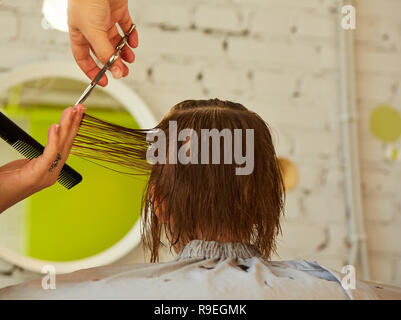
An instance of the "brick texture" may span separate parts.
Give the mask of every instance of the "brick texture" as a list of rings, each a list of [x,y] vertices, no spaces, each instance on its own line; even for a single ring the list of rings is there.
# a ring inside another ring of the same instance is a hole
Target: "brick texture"
[[[140,95],[159,119],[176,103],[184,99],[217,97],[238,101],[260,114],[271,125],[278,155],[290,158],[298,167],[300,178],[298,186],[287,194],[286,216],[283,220],[283,235],[280,239],[277,258],[316,260],[338,271],[346,263],[347,251],[346,237],[347,233],[343,166],[341,160],[341,139],[339,121],[339,101],[337,28],[340,23],[335,0],[152,0],[129,0],[129,7],[138,26],[140,45],[136,52],[136,60],[128,77],[122,80]],[[401,196],[401,168],[399,163],[391,163],[383,156],[386,146],[374,138],[369,130],[369,114],[378,103],[389,103],[401,111],[401,0],[364,0],[357,3],[357,28],[355,32],[359,136],[364,207],[370,263],[374,280],[401,284]],[[41,1],[3,0],[0,4],[0,71],[31,62],[72,59],[67,34],[42,28]],[[5,262],[0,263],[0,287],[23,280],[22,270],[15,271]],[[125,258],[125,262],[143,261],[142,255],[135,251]]]

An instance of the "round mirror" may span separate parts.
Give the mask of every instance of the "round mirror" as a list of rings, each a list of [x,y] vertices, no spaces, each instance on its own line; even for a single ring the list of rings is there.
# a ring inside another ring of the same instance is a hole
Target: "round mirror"
[[[75,270],[102,265],[113,262],[133,249],[140,241],[139,219],[142,193],[147,177],[140,178],[118,173],[71,155],[66,163],[83,176],[83,181],[69,190],[59,184],[41,191],[0,214],[0,257],[29,270],[40,272],[45,265],[53,265],[57,273],[71,272]],[[0,82],[0,110],[43,145],[46,144],[48,127],[54,123],[58,123],[62,110],[74,104],[89,83],[82,73],[75,65],[60,63],[43,63],[19,68],[2,75]],[[133,91],[122,83],[109,77],[109,85],[105,88],[97,87],[86,101],[87,113],[108,121],[135,128],[149,128],[154,126],[156,122],[148,107]],[[16,150],[0,139],[0,165],[22,157]]]

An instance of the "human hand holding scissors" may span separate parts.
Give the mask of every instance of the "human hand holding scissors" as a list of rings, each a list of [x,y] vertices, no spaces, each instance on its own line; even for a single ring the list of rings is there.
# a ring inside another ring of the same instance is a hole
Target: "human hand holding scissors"
[[[100,69],[90,54],[91,50],[101,63],[105,65],[112,54],[116,45],[121,38],[116,25],[117,23],[125,34],[133,24],[128,8],[128,0],[68,0],[68,22],[71,47],[75,60],[81,69],[92,81]],[[134,62],[135,56],[131,48],[136,48],[138,45],[138,35],[135,29],[127,39],[128,46],[124,46],[121,56],[110,70],[115,78],[125,77],[129,72],[128,68],[122,61],[130,63]],[[104,73],[98,82],[101,87],[107,85],[107,77]]]
[[[121,38],[117,45],[116,45],[114,54],[111,56],[103,67],[97,74],[78,100],[75,105],[83,104],[92,91],[102,78],[107,70],[112,67],[112,66],[117,60],[121,54],[126,45],[131,33],[135,30],[136,26],[135,24],[132,24],[128,31]]]

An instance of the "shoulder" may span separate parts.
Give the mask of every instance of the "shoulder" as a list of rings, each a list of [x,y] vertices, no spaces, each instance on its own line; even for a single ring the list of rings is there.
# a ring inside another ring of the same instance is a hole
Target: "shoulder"
[[[374,291],[380,300],[401,300],[401,287],[385,284],[380,283],[371,281],[367,281],[361,280],[361,282],[368,286],[372,291]]]

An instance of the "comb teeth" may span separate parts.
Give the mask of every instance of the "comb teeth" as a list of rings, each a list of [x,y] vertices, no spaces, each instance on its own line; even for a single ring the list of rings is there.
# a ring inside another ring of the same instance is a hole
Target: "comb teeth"
[[[58,182],[62,185],[68,189],[72,188],[74,186],[79,183],[82,179],[82,178],[79,174],[74,176],[65,171],[64,168],[63,168],[58,178]]]
[[[38,150],[32,146],[25,142],[21,140],[19,140],[12,144],[13,149],[14,148],[25,157],[29,159],[33,159],[39,156],[42,152]]]
[[[82,181],[82,176],[77,172],[71,168],[66,165],[64,165],[58,177],[57,181],[66,188],[69,189],[77,184]],[[32,160],[32,159],[36,158],[43,153],[37,149],[29,144],[21,140],[19,140],[12,144],[12,147],[15,149],[25,157]]]

